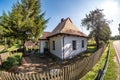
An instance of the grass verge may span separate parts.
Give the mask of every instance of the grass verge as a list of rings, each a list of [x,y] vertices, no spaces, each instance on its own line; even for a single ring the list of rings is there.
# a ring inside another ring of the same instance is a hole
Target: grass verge
[[[107,53],[108,47],[107,47],[103,53],[100,59],[96,65],[92,68],[92,70],[87,73],[81,80],[94,80],[96,75],[97,75],[97,74],[99,70],[100,69],[104,67],[102,66],[104,66]]]
[[[110,46],[110,53],[109,58],[108,67],[105,75],[104,80],[116,80],[117,76],[117,67],[116,69],[117,66],[115,62],[114,63],[115,50],[114,50],[112,42],[110,44],[111,48]]]

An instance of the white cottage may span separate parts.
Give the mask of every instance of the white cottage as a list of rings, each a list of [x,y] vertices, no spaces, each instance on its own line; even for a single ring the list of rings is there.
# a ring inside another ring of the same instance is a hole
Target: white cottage
[[[82,52],[86,51],[87,47],[87,40],[88,36],[85,34],[79,31],[79,30],[72,22],[70,18],[66,18],[68,19],[61,19],[61,21],[57,26],[51,33],[49,32],[44,32],[41,38],[40,39],[40,52],[43,53],[44,53],[44,51],[48,49],[50,53],[63,60],[66,59],[72,58],[73,57]]]

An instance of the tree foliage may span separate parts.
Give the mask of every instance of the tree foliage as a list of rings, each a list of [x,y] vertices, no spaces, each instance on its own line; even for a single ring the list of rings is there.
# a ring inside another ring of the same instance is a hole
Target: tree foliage
[[[44,18],[45,13],[40,10],[41,6],[40,1],[38,0],[21,0],[21,2],[17,2],[17,3],[13,5],[12,10],[7,13],[4,12],[0,19],[0,25],[2,26],[9,31],[6,36],[12,37],[12,38],[21,40],[23,43],[24,45],[25,41],[30,40],[38,40],[38,39],[42,33],[45,28],[46,28],[46,23],[48,22],[48,18],[46,21]]]
[[[105,43],[110,39],[111,35],[111,31],[109,25],[105,25],[107,26],[104,26],[102,30],[100,30],[100,40],[105,42]]]
[[[17,65],[19,66],[21,64],[22,58],[22,53],[15,53],[13,54],[7,58],[8,59],[4,62],[3,63],[2,67],[4,68],[2,69],[8,70],[14,66],[18,66]]]
[[[98,49],[100,44],[100,40],[101,40],[105,42],[108,40],[109,40],[111,32],[109,26],[108,22],[109,23],[104,17],[105,17],[103,13],[101,12],[104,10],[99,9],[95,9],[97,10],[90,11],[90,13],[86,15],[87,16],[83,19],[82,20],[82,25],[87,27],[87,31],[88,30],[92,31],[90,32],[90,36],[94,38],[96,42],[97,46]]]

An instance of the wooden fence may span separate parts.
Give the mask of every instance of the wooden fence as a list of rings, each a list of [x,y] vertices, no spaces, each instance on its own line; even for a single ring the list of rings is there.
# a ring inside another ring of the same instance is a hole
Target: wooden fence
[[[0,71],[0,74],[1,80],[78,80],[83,77],[86,73],[90,71],[92,68],[98,61],[101,55],[105,48],[104,46],[103,48],[101,48],[90,56],[91,57],[87,57],[82,60],[75,61],[75,63],[65,66],[60,69],[53,69],[50,71],[42,73],[35,73],[37,74],[33,73],[35,74],[31,73],[32,74],[28,73],[30,74],[26,73],[13,73],[2,71]]]
[[[96,80],[104,80],[104,76],[106,72],[108,65],[110,52],[110,46],[109,44],[108,49],[105,62],[104,66],[100,69],[99,70],[97,75],[95,79]]]

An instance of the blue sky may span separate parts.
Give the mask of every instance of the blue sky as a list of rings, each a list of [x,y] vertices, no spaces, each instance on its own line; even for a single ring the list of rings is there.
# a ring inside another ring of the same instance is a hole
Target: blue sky
[[[119,34],[118,29],[118,25],[120,22],[120,15],[119,17],[120,9],[120,1],[118,0],[41,0],[41,10],[46,13],[45,18],[45,19],[50,18],[49,23],[48,21],[47,28],[46,27],[45,31],[51,31],[56,27],[59,22],[60,22],[61,18],[65,18],[70,17],[74,24],[83,32],[87,34],[90,32],[86,30],[86,29],[81,26],[81,18],[82,20],[85,16],[85,14],[86,14],[90,13],[88,12],[97,8],[104,9],[104,11],[103,11],[106,16],[106,17],[108,20],[112,20],[114,21],[110,24],[111,32],[112,30],[112,35],[117,35]],[[2,12],[4,11],[8,12],[7,11],[11,9],[12,5],[18,1],[16,0],[1,0],[0,3],[1,7],[0,8],[0,15],[2,15]],[[17,0],[19,1],[21,0]]]

